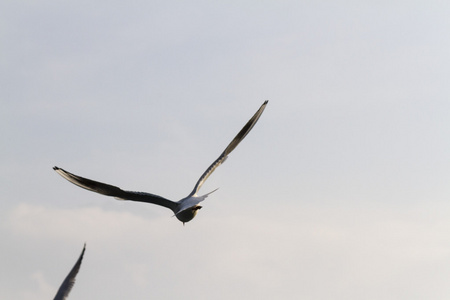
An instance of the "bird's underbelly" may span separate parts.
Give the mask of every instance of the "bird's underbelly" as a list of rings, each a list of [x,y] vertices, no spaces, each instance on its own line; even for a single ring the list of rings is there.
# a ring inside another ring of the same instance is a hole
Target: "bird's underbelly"
[[[194,218],[197,213],[197,211],[202,207],[197,205],[193,207],[182,211],[176,214],[177,219],[184,223],[187,222],[188,222]]]

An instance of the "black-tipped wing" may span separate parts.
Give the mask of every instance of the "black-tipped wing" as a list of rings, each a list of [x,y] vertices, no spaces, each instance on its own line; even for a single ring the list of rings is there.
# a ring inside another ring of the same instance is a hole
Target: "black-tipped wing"
[[[216,168],[222,164],[230,153],[236,148],[238,144],[242,141],[255,125],[262,114],[268,102],[267,99],[253,116],[246,124],[231,142],[223,152],[208,168],[202,175],[197,182],[193,190],[189,196],[196,194],[203,184]]]
[[[55,297],[54,296],[54,300],[62,300],[66,299],[70,292],[75,282],[75,278],[77,274],[79,271],[84,254],[86,245],[84,245],[83,249],[79,258],[74,266],[61,285]]]
[[[151,203],[163,206],[175,211],[177,206],[175,202],[171,201],[160,196],[148,193],[142,192],[126,191],[119,188],[115,186],[103,183],[78,176],[64,170],[60,168],[55,166],[53,169],[59,174],[67,180],[76,185],[85,189],[108,196],[110,196],[124,200],[128,200]]]

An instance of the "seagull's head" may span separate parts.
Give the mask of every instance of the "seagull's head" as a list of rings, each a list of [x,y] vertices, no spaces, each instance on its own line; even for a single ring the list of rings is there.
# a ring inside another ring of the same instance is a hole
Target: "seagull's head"
[[[177,219],[184,223],[188,222],[194,218],[199,210],[203,207],[199,205],[195,205],[176,214]]]

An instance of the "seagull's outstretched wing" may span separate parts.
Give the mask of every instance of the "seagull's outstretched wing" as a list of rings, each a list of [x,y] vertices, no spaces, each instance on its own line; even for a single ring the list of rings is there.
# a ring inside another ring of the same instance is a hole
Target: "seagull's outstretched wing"
[[[86,244],[85,244],[79,258],[74,266],[61,285],[55,297],[54,296],[54,300],[62,300],[66,299],[70,292],[75,282],[75,278],[80,268],[84,253],[85,252]]]
[[[56,166],[52,168],[59,174],[67,180],[76,185],[83,188],[94,192],[124,200],[130,200],[155,204],[163,206],[168,208],[175,212],[176,211],[177,203],[164,198],[160,196],[148,193],[142,192],[126,191],[119,188],[115,186],[99,182],[78,176],[64,170]]]
[[[253,116],[246,124],[231,142],[223,152],[208,168],[202,175],[197,182],[193,190],[189,196],[192,196],[196,194],[207,179],[213,172],[214,170],[224,162],[227,157],[237,146],[246,136],[251,130],[258,120],[263,112],[268,102],[267,99]]]

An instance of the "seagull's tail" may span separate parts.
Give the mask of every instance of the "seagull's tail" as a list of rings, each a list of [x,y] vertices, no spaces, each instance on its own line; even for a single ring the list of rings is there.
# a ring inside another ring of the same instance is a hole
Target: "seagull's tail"
[[[175,216],[188,209],[192,208],[196,206],[201,202],[205,200],[210,194],[218,190],[218,188],[204,195],[200,196],[196,196],[196,195],[180,200],[180,205],[179,210],[175,212]]]
[[[200,196],[197,197],[200,198],[199,201],[200,199],[199,203],[200,202],[204,200],[211,194],[219,189],[220,188],[216,188],[216,189],[204,195]]]

